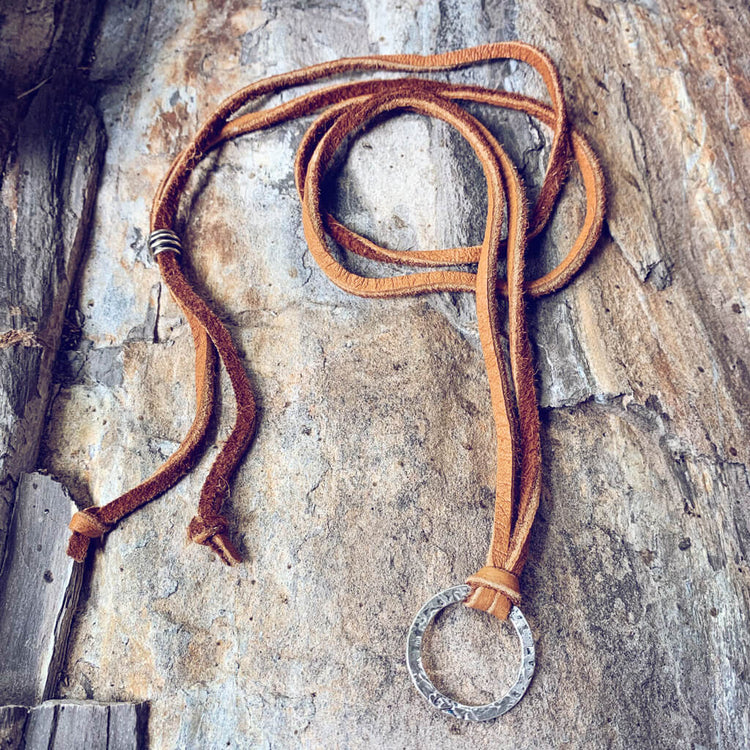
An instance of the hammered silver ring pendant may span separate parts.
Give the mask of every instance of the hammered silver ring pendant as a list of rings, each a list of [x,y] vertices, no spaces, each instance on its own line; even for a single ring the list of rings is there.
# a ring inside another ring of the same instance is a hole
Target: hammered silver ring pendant
[[[521,661],[517,680],[507,693],[495,701],[482,705],[465,705],[441,693],[432,682],[424,667],[422,659],[422,646],[424,633],[431,622],[442,609],[465,600],[470,592],[470,586],[462,584],[447,589],[437,594],[427,601],[417,614],[408,632],[406,650],[406,662],[409,673],[418,691],[433,707],[459,719],[478,722],[492,720],[506,713],[518,703],[525,693],[531,681],[535,667],[535,646],[529,625],[518,606],[512,606],[508,618],[516,630],[521,646]]]

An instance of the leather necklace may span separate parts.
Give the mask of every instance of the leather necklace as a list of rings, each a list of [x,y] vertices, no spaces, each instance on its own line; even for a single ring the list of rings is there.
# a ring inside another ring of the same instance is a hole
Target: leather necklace
[[[497,466],[495,514],[486,563],[463,584],[442,591],[423,605],[407,636],[407,667],[418,690],[436,707],[459,718],[484,721],[505,713],[524,695],[535,666],[534,645],[529,627],[521,612],[519,578],[527,556],[530,529],[539,503],[541,484],[540,426],[525,308],[525,298],[537,298],[562,288],[577,273],[600,236],[605,208],[604,178],[597,158],[584,137],[569,123],[559,75],[549,56],[535,47],[521,42],[499,42],[437,55],[385,55],[341,59],[262,79],[233,94],[217,108],[172,164],[157,192],[152,209],[149,245],[163,278],[190,325],[195,345],[196,413],[193,424],[176,452],[147,480],[109,503],[81,510],[73,516],[68,554],[83,562],[91,540],[103,536],[125,516],[169,489],[191,470],[201,454],[215,402],[218,354],[229,376],[237,404],[236,422],[208,473],[188,533],[191,540],[211,548],[228,566],[241,560],[228,535],[228,523],[220,513],[233,474],[251,442],[256,424],[256,407],[252,387],[228,330],[186,279],[180,267],[181,240],[174,230],[180,200],[191,172],[207,154],[228,140],[293,119],[318,113],[302,139],[295,161],[295,180],[301,202],[304,232],[312,255],[329,278],[344,291],[364,297],[396,297],[440,291],[468,291],[476,294],[479,335],[487,372],[496,431]],[[321,182],[344,139],[381,115],[411,111],[449,123],[470,144],[481,164],[487,186],[487,218],[482,245],[412,252],[386,249],[341,224],[321,206]],[[433,618],[444,607],[460,601],[513,623],[521,641],[522,656],[518,679],[507,695],[485,706],[465,706],[437,691],[424,669],[421,656],[422,635]],[[552,106],[521,94],[415,77],[369,80],[327,86],[278,105],[238,115],[239,110],[269,95],[344,73],[367,71],[445,71],[497,59],[515,59],[535,67],[546,84]],[[536,203],[530,211],[519,172],[488,128],[459,105],[463,100],[523,111],[553,129],[553,138],[546,174]],[[578,164],[586,194],[586,213],[581,231],[561,264],[536,280],[524,279],[526,244],[546,227],[573,160]],[[417,272],[376,278],[360,276],[344,267],[330,251],[329,237],[350,252],[376,260],[428,269]],[[502,351],[499,301],[501,296],[507,299],[507,355]],[[506,280],[498,278],[498,263],[505,254]],[[445,269],[449,266],[476,264],[476,271]],[[506,219],[507,236],[500,233]]]

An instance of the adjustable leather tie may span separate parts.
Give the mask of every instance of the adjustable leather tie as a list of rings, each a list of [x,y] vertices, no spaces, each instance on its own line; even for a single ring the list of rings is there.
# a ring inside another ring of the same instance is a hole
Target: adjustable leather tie
[[[484,720],[504,714],[523,696],[532,676],[535,656],[530,630],[518,606],[521,600],[519,580],[527,555],[529,536],[541,492],[541,442],[533,363],[525,310],[526,301],[561,289],[578,272],[600,236],[605,206],[604,181],[599,162],[585,138],[569,122],[558,72],[546,53],[521,42],[502,42],[436,55],[391,55],[345,58],[262,79],[231,95],[211,115],[188,146],[175,159],[156,194],[151,215],[150,247],[165,281],[191,327],[196,353],[196,413],[192,426],[177,451],[146,481],[108,504],[74,514],[68,554],[83,561],[91,540],[105,535],[126,515],[174,485],[194,466],[203,449],[213,408],[218,354],[229,376],[237,405],[236,422],[209,471],[188,534],[193,541],[211,548],[226,565],[241,561],[229,538],[227,521],[219,514],[233,473],[251,443],[257,413],[251,385],[228,330],[188,282],[180,267],[181,240],[174,230],[180,200],[192,170],[210,151],[231,139],[296,118],[317,114],[298,147],[294,174],[302,208],[302,222],[309,249],[326,275],[344,291],[364,297],[400,297],[440,291],[464,291],[476,294],[479,335],[488,377],[496,432],[496,503],[489,551],[484,565],[462,585],[449,588],[430,599],[417,615],[407,637],[407,665],[417,688],[435,706],[461,719]],[[481,245],[413,252],[387,249],[338,222],[323,206],[321,185],[332,161],[347,139],[379,117],[407,111],[438,119],[453,127],[469,144],[480,161],[487,187],[487,217]],[[421,656],[422,634],[440,608],[459,601],[514,623],[523,648],[518,681],[503,698],[484,706],[465,706],[437,691],[424,669]],[[442,72],[496,59],[514,59],[533,66],[545,82],[551,105],[521,94],[415,77],[362,80],[313,90],[276,106],[239,113],[270,95],[344,73],[368,71]],[[459,103],[470,101],[525,112],[552,130],[552,141],[546,173],[535,206],[529,207],[520,174],[494,135]],[[547,225],[572,163],[577,163],[586,193],[586,213],[578,236],[559,265],[538,279],[525,279],[524,264],[529,240],[540,234]],[[427,270],[374,278],[349,271],[331,252],[330,239],[348,251],[375,260]],[[502,344],[501,298],[507,315],[507,355]],[[506,266],[505,280],[497,275],[503,259]]]

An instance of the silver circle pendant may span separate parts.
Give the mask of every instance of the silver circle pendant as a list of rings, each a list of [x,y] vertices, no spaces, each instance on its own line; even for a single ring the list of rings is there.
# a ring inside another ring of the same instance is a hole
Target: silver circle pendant
[[[421,609],[412,623],[407,638],[406,656],[407,668],[417,689],[432,706],[457,718],[472,721],[485,721],[497,718],[512,709],[524,695],[531,681],[535,666],[535,648],[530,628],[520,609],[516,605],[510,609],[509,619],[515,628],[521,644],[522,655],[519,673],[516,682],[503,697],[491,703],[483,705],[465,705],[441,693],[434,685],[424,669],[421,652],[424,633],[435,616],[445,607],[461,602],[466,599],[470,592],[470,587],[464,584],[451,587],[433,596]]]

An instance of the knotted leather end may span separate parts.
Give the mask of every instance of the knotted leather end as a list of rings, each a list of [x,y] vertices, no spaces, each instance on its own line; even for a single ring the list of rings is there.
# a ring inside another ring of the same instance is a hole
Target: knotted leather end
[[[465,601],[466,606],[487,612],[503,620],[507,619],[512,606],[521,602],[521,596],[518,578],[512,573],[500,568],[488,566],[482,568],[475,574],[469,577],[466,583],[473,589]]]
[[[73,532],[69,540],[66,552],[68,556],[72,558],[77,562],[81,563],[85,560],[90,544],[90,539],[87,537],[77,532]]]
[[[67,549],[67,554],[78,562],[84,562],[92,539],[104,536],[114,525],[103,522],[99,516],[101,508],[96,506],[76,512],[68,525],[72,532]]]
[[[188,536],[193,542],[210,547],[217,555],[221,561],[230,566],[243,560],[237,548],[231,542],[225,533],[228,527],[228,522],[221,516],[213,516],[205,518],[197,514],[191,521],[188,527]]]

